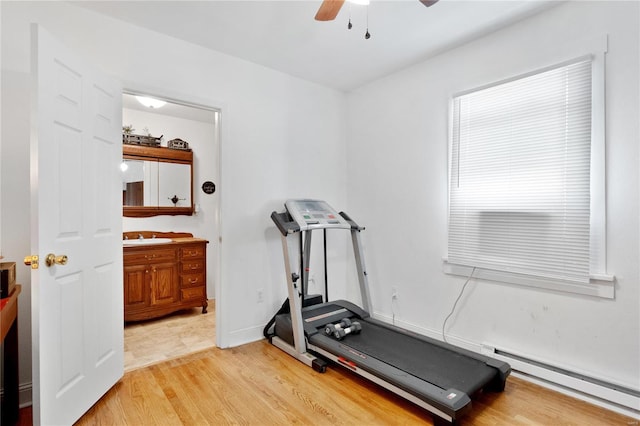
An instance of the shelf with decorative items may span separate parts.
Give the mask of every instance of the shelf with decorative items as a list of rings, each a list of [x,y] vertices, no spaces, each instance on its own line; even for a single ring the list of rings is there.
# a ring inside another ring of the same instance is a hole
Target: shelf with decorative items
[[[130,125],[123,126],[122,141],[123,144],[148,146],[155,147],[160,147],[163,136],[158,137],[152,136],[149,132],[147,128],[143,129],[144,134],[134,134],[135,129]]]

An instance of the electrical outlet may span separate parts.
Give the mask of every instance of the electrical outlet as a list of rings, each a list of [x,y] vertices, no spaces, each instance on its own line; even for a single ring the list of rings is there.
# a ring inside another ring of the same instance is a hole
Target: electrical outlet
[[[260,289],[257,289],[257,302],[259,303],[263,303],[264,299],[264,292],[262,288],[258,288]]]

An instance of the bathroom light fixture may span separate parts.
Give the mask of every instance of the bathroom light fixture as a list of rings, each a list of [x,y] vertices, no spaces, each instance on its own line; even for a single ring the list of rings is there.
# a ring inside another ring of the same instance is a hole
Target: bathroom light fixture
[[[136,99],[144,106],[149,108],[153,108],[155,109],[160,108],[166,104],[166,102],[164,101],[148,97],[140,96],[136,96]]]

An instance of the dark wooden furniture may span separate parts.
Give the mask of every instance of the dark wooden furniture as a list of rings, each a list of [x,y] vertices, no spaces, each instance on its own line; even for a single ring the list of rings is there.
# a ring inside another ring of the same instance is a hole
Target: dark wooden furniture
[[[9,297],[0,300],[0,333],[2,344],[2,378],[4,389],[3,396],[0,408],[0,424],[5,425],[10,425],[16,423],[19,417],[19,386],[18,329],[18,324],[17,320],[18,308],[18,296],[21,291],[21,285],[16,285]]]
[[[141,234],[144,238],[172,238],[170,243],[123,246],[124,282],[124,321],[139,321],[163,316],[176,311],[202,306],[202,313],[206,313],[208,304],[206,290],[206,250],[207,240],[196,238],[187,233],[166,233],[147,231],[127,232],[122,235],[135,241]]]
[[[134,206],[136,207],[140,207],[144,206],[144,184],[143,180],[138,182],[130,182],[125,184],[125,189],[123,192],[123,206],[130,207]]]

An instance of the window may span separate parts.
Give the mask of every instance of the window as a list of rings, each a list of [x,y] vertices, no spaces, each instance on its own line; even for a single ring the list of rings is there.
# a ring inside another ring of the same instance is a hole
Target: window
[[[594,59],[588,56],[510,80],[454,96],[453,100],[449,187],[448,265],[451,273],[457,267],[477,268],[475,276],[526,284],[536,283],[553,288],[565,287],[584,288],[580,293],[592,294],[593,278],[604,279],[604,206],[595,206],[594,200],[603,201],[604,181],[604,140],[600,141],[600,121],[604,118],[603,102],[593,103]]]

